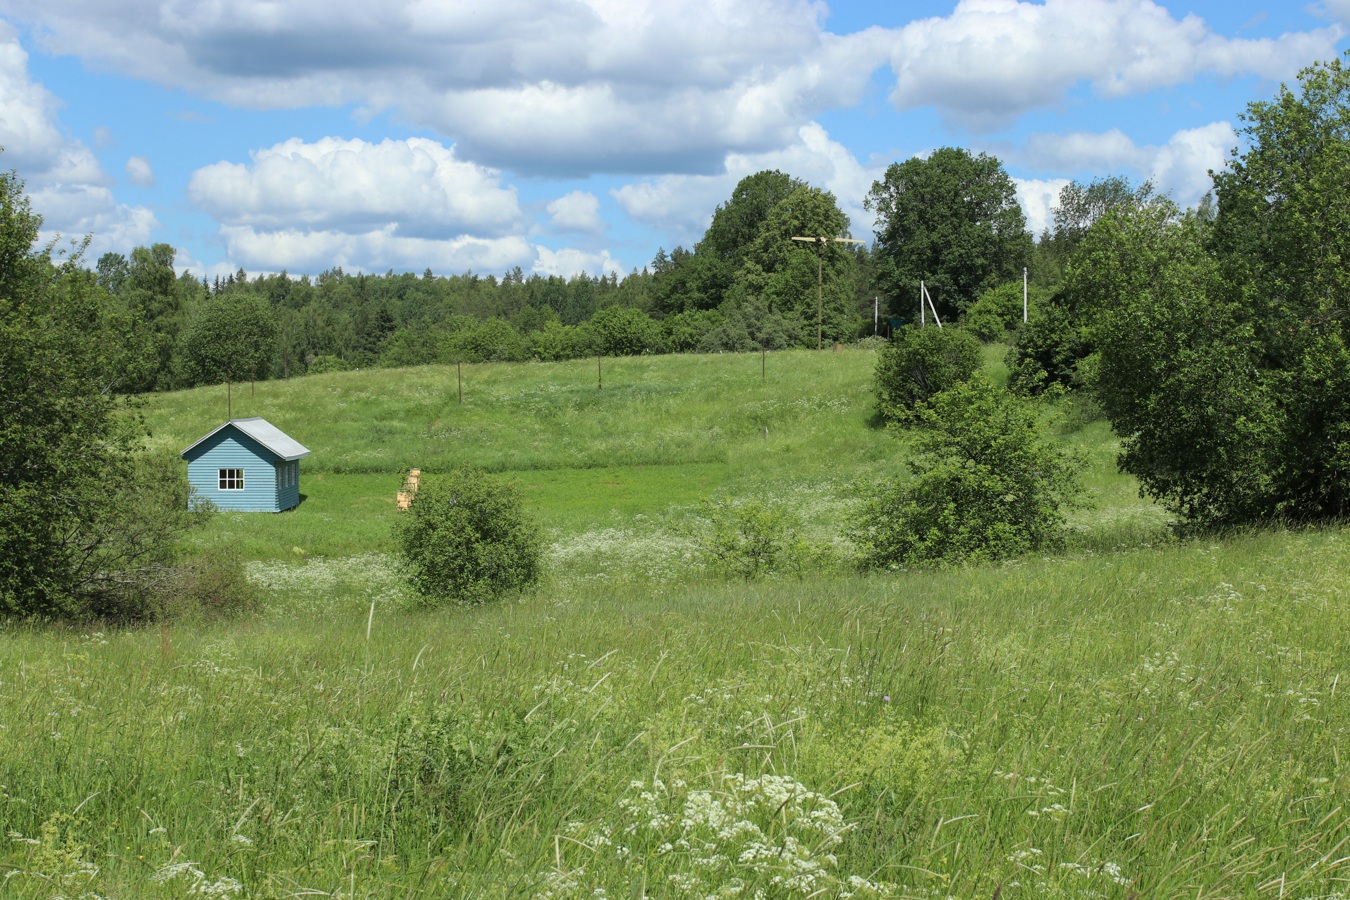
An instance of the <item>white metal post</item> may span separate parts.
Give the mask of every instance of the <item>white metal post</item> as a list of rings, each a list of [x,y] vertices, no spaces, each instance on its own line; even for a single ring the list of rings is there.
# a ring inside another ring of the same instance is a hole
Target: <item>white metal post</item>
[[[1024,266],[1024,298],[1023,321],[1025,324],[1028,320],[1028,293],[1027,268]]]
[[[935,321],[939,328],[943,328],[941,321],[931,297],[926,290],[926,286],[921,283],[921,289],[924,297],[927,301],[929,309],[932,311]]]

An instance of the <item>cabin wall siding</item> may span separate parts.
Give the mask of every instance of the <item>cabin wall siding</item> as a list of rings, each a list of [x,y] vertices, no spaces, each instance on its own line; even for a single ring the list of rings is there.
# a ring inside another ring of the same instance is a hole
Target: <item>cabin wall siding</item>
[[[282,486],[278,488],[278,510],[286,510],[298,505],[300,500],[299,479],[300,460],[296,460],[291,462],[279,461],[275,463],[273,471],[274,483],[284,483],[284,479],[279,481],[277,476],[278,470],[293,465],[295,473],[295,483],[288,486]]]
[[[274,454],[256,441],[235,429],[227,429],[194,450],[194,458],[189,458],[189,480],[200,496],[210,500],[221,510],[254,511],[281,511],[298,503],[298,486],[281,492],[285,496],[279,497],[277,487],[277,460]],[[221,468],[242,469],[245,473],[243,490],[220,490],[218,479]],[[282,500],[292,500],[286,505],[282,505]]]

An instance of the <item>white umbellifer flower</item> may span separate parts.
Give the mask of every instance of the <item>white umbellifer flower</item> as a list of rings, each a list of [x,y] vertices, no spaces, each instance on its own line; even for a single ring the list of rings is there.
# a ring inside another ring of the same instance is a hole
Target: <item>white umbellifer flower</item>
[[[630,785],[637,796],[621,799],[618,809],[630,820],[618,826],[623,833],[660,841],[655,848],[632,856],[679,868],[665,877],[675,896],[721,897],[738,896],[754,889],[750,896],[790,894],[807,896],[836,887],[840,896],[889,895],[892,888],[857,877],[846,883],[833,874],[839,862],[833,852],[849,828],[833,800],[813,792],[789,776],[767,775],[752,779],[736,773],[723,776],[715,790],[686,790],[683,782]]]
[[[191,861],[162,866],[151,879],[156,882],[163,884],[181,879],[187,882],[184,897],[231,898],[242,892],[242,884],[233,878],[223,877],[212,880]]]

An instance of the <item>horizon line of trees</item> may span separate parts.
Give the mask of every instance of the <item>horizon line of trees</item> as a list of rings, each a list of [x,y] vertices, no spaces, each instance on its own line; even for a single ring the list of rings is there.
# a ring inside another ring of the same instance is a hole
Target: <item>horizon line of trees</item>
[[[519,267],[502,275],[348,274],[339,266],[312,277],[280,273],[250,277],[244,270],[211,280],[174,272],[175,248],[163,243],[99,257],[92,278],[128,327],[121,337],[135,363],[128,366],[117,390],[138,393],[252,378],[261,380],[352,368],[493,361],[552,361],[596,355],[737,351],[816,346],[817,327],[828,342],[850,342],[874,333],[874,301],[886,318],[911,319],[921,277],[945,319],[963,316],[987,291],[1021,278],[1022,267],[1030,265],[1037,290],[1051,290],[1060,279],[1070,243],[1061,224],[1032,239],[1011,180],[996,157],[945,147],[926,158],[893,164],[873,186],[864,205],[878,216],[875,244],[817,246],[791,240],[800,236],[848,236],[850,224],[833,195],[776,169],[742,178],[694,248],[659,249],[649,265],[626,275],[526,276]]]

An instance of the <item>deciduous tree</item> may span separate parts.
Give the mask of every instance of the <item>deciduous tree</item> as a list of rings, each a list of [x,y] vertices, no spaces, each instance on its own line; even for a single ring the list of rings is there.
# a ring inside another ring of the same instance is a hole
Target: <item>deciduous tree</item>
[[[917,452],[914,479],[886,485],[863,503],[850,530],[864,566],[872,568],[945,566],[974,561],[997,560],[1057,545],[1064,537],[1065,511],[1078,503],[1081,490],[1076,478],[1081,463],[1041,437],[1035,408],[978,375],[933,397],[930,404],[918,410],[924,426],[909,436]]]
[[[174,460],[166,466],[136,451],[142,436],[138,418],[127,412],[116,391],[125,366],[122,346],[108,320],[107,296],[75,256],[57,265],[46,251],[33,250],[40,224],[13,173],[0,173],[0,614],[65,618],[140,617],[155,611],[155,593],[171,577],[179,534],[193,519],[185,476]]]
[[[1274,100],[1251,103],[1244,118],[1244,146],[1216,178],[1218,217],[1208,231],[1197,215],[1182,216],[1158,206],[1103,218],[1084,242],[1085,250],[1096,242],[1092,264],[1099,274],[1094,295],[1099,310],[1097,392],[1125,446],[1121,466],[1138,476],[1146,489],[1192,523],[1225,525],[1283,518],[1302,520],[1345,517],[1350,511],[1350,235],[1350,73],[1336,60],[1301,72],[1298,92],[1285,87]]]
[[[1033,246],[1013,183],[998,159],[982,153],[973,157],[966,149],[940,148],[924,159],[914,158],[889,166],[882,180],[873,183],[864,207],[876,214],[878,277],[880,287],[892,296],[892,309],[901,308],[910,297],[917,301],[921,279],[937,304],[948,314],[964,311],[983,291],[1019,275]]]
[[[268,377],[276,351],[277,327],[275,312],[259,297],[243,291],[229,291],[209,299],[196,310],[183,337],[180,361],[182,382],[189,386]]]

